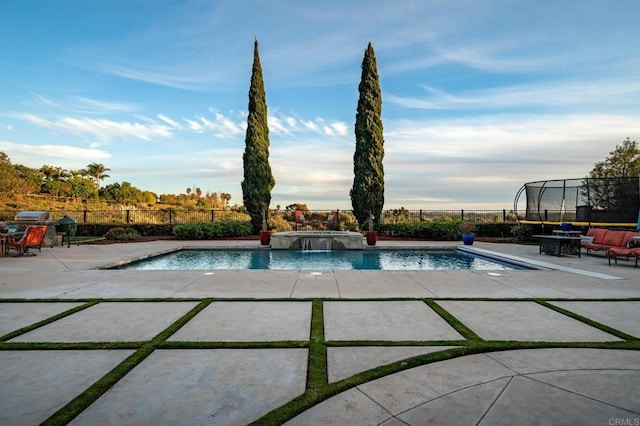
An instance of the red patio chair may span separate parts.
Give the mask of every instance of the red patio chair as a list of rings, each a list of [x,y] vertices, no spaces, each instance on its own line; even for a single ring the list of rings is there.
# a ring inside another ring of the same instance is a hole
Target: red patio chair
[[[611,265],[611,258],[613,258],[616,265],[618,257],[625,257],[628,261],[630,257],[635,257],[635,263],[634,268],[638,268],[638,258],[640,255],[640,248],[638,247],[631,248],[621,247],[613,247],[608,249],[606,254],[607,256],[609,265]]]
[[[27,250],[30,248],[37,248],[41,253],[41,246],[47,231],[47,226],[28,226],[26,229],[24,234],[20,240],[9,240],[7,243],[7,249],[13,249],[17,251],[16,256],[20,256],[26,253],[29,253],[35,256],[35,253],[31,253]]]
[[[299,227],[300,226],[304,227],[310,224],[310,221],[305,218],[304,213],[300,210],[295,210],[294,214],[295,228],[297,231]]]
[[[338,222],[338,215],[337,211],[331,211],[329,215],[328,213],[327,220],[322,223],[325,228],[335,226]]]

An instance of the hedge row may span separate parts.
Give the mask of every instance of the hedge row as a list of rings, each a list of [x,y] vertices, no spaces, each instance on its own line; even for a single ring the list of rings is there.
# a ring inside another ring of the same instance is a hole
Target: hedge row
[[[139,234],[141,236],[175,236],[180,239],[204,239],[227,238],[246,236],[252,234],[252,229],[250,221],[228,221],[224,222],[212,222],[208,223],[194,222],[174,225],[170,224],[132,224],[128,225],[114,224],[77,224],[76,236],[104,236],[108,234],[111,229],[118,228],[120,233],[128,231]]]
[[[380,234],[398,237],[426,239],[433,240],[455,240],[460,238],[461,233],[459,227],[462,222],[459,220],[444,219],[427,222],[417,222],[413,221],[401,222],[380,225]]]
[[[173,231],[174,225],[170,224],[133,224],[129,225],[115,224],[78,224],[77,227],[76,235],[81,236],[104,236],[110,230],[115,227],[133,230],[141,236],[174,236]]]
[[[252,225],[250,221],[228,221],[224,222],[213,222],[209,223],[193,222],[182,224],[178,224],[173,227],[173,234],[179,239],[187,239],[191,240],[198,239],[208,239],[238,237],[252,235],[253,231]]]
[[[463,221],[452,219],[443,219],[429,222],[420,222],[412,221],[383,224],[380,227],[380,234],[384,235],[409,238],[413,238],[445,241],[458,240],[461,236],[460,226]],[[513,238],[512,229],[516,224],[514,223],[477,223],[475,232],[476,236],[482,237],[501,238]]]
[[[204,239],[227,238],[247,236],[252,234],[251,222],[247,221],[227,221],[223,222],[192,222],[174,225],[168,224],[135,224],[127,225],[105,224],[78,224],[76,235],[81,236],[102,236],[115,227],[130,229],[143,236],[175,236],[180,239]],[[461,235],[460,226],[462,221],[454,219],[443,219],[429,222],[410,221],[385,224],[380,225],[379,234],[384,235],[408,238],[445,241],[459,240]],[[509,238],[514,237],[519,240],[529,240],[532,233],[542,233],[543,229],[539,225],[533,226],[517,225],[513,223],[477,223],[475,234],[480,237]]]

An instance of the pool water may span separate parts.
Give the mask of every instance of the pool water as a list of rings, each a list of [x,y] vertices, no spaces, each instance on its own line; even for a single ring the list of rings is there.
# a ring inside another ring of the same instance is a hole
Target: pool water
[[[119,269],[151,270],[240,270],[252,269],[271,270],[444,270],[505,270],[522,269],[521,267],[453,250],[371,250],[309,251],[281,250],[210,250],[182,250],[120,266]]]

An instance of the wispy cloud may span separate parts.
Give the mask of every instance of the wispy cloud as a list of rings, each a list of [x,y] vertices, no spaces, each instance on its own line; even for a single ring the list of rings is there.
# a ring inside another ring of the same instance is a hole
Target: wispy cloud
[[[213,117],[199,115],[193,118],[181,117],[187,126],[182,125],[166,115],[159,113],[158,118],[175,130],[186,128],[200,134],[210,131],[214,137],[222,139],[231,139],[246,133],[246,113],[239,111],[230,111],[227,115],[216,110],[211,110]],[[277,109],[269,113],[267,118],[270,134],[277,136],[288,136],[301,135],[307,133],[323,134],[327,136],[345,136],[348,132],[348,127],[346,123],[339,121],[333,121],[329,123],[323,118],[316,118],[312,120],[298,119],[292,116],[282,114]]]
[[[173,128],[178,129],[182,129],[183,127],[182,125],[163,114],[158,114],[157,117],[162,121],[166,123],[172,127]]]
[[[279,118],[270,114],[267,119],[270,132],[274,134],[291,134],[290,130],[286,121],[284,122]]]
[[[120,102],[115,102],[92,99],[80,96],[75,96],[70,100],[79,107],[84,107],[84,110],[97,113],[120,112],[133,112],[139,109],[137,106],[130,103]]]
[[[80,96],[72,96],[61,99],[56,99],[38,94],[33,94],[33,99],[25,103],[30,106],[35,105],[46,108],[48,110],[57,110],[68,113],[80,114],[106,114],[126,112],[134,112],[139,110],[138,106],[131,103],[101,100]]]
[[[234,121],[233,118],[225,116],[224,114],[218,112],[214,112],[214,120],[212,121],[201,115],[199,119],[204,126],[209,130],[212,131],[214,136],[218,138],[229,138],[245,133],[246,122],[239,120]]]
[[[20,154],[24,154],[62,159],[71,159],[84,161],[99,160],[103,160],[111,158],[111,154],[107,152],[95,149],[89,149],[66,145],[51,145],[47,144],[37,145],[18,144],[7,141],[0,141],[0,150],[10,153],[12,157],[14,155],[20,158]]]
[[[341,136],[345,136],[347,133],[347,127],[346,123],[342,122],[333,122],[323,126],[323,131],[325,135],[332,136],[336,135]]]
[[[301,120],[301,122],[304,126],[307,129],[313,131],[318,131],[318,125],[314,122],[310,120],[304,121],[306,120]]]
[[[66,131],[77,134],[87,134],[102,140],[119,139],[132,137],[144,140],[150,140],[157,137],[166,138],[172,136],[172,132],[167,126],[158,124],[150,125],[125,121],[119,122],[106,119],[102,119],[63,117],[56,120],[48,120],[33,114],[21,113],[13,114],[13,116],[38,126],[60,131]]]
[[[488,89],[467,91],[454,94],[429,86],[421,86],[426,93],[423,97],[410,96],[401,96],[390,93],[385,93],[385,100],[404,107],[411,108],[433,110],[464,110],[545,106],[545,108],[552,107],[595,105],[599,106],[608,105],[614,105],[620,107],[635,104],[640,93],[640,82],[635,81],[602,80],[581,82],[569,81],[559,81],[502,87]]]
[[[175,88],[191,90],[198,90],[202,88],[203,82],[201,79],[195,78],[190,74],[175,72],[162,72],[154,70],[144,69],[145,66],[141,65],[137,68],[120,65],[103,63],[99,63],[92,66],[84,66],[95,71],[101,72],[128,79],[136,80],[148,83]],[[191,75],[190,77],[185,77],[185,75]],[[146,64],[146,68],[150,67]]]

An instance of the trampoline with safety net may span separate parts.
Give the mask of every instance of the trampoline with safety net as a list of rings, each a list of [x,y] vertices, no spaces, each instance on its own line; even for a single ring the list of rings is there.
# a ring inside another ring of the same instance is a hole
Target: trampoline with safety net
[[[618,177],[616,178],[586,178],[536,181],[524,184],[517,193],[514,202],[514,211],[518,217],[522,217],[522,211],[517,210],[522,207],[521,196],[526,196],[524,219],[520,222],[541,223],[572,223],[578,226],[611,226],[640,227],[640,182],[638,177]]]

